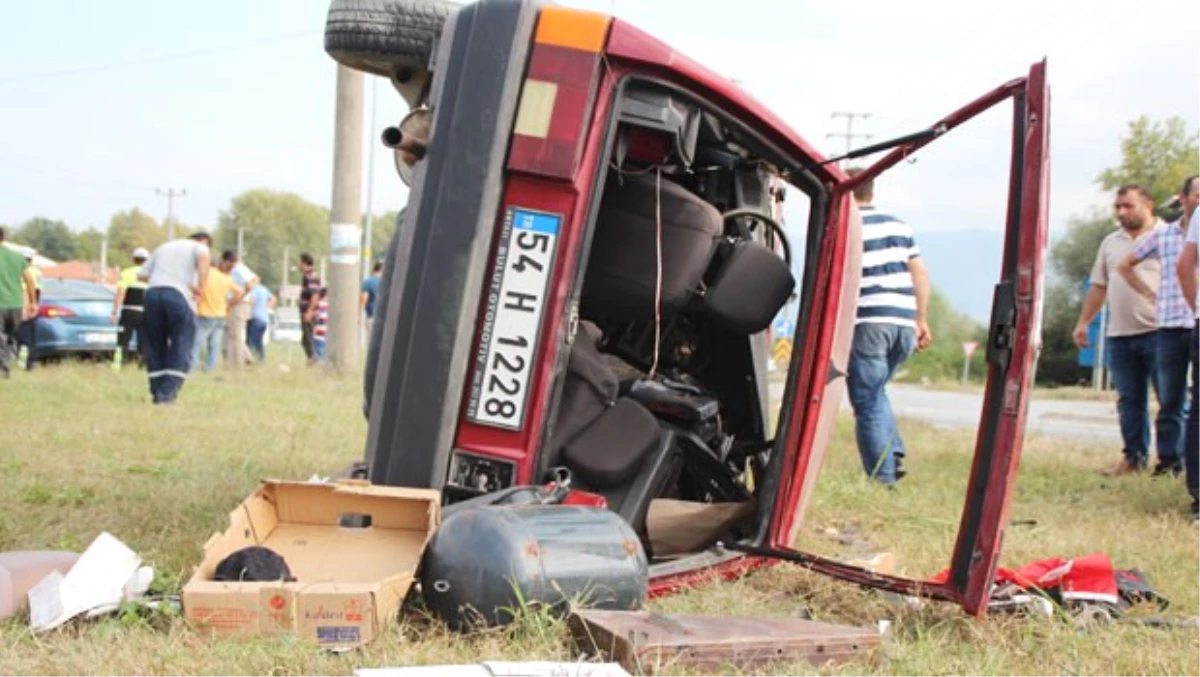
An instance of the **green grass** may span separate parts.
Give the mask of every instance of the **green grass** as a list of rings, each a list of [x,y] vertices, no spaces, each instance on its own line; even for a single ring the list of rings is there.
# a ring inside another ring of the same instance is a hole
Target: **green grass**
[[[176,592],[198,560],[202,543],[226,524],[227,514],[264,478],[305,479],[314,473],[329,475],[362,456],[366,429],[361,415],[359,379],[304,368],[292,352],[289,371],[277,364],[241,373],[217,373],[192,377],[175,407],[151,407],[143,374],[129,369],[117,375],[103,366],[65,365],[0,380],[0,549],[82,548],[104,529],[121,538],[158,569],[157,590]],[[652,603],[656,610],[754,616],[799,617],[862,625],[893,619],[895,636],[884,648],[850,664],[818,670],[829,674],[1198,674],[1198,631],[1122,625],[1080,630],[1066,619],[993,618],[977,623],[950,605],[930,604],[919,610],[903,609],[877,594],[781,565],[734,583],[715,585]],[[215,639],[194,631],[178,617],[127,613],[98,621],[73,623],[61,630],[34,638],[21,620],[0,623],[0,672],[22,674],[346,674],[361,666],[517,660],[572,660],[563,623],[535,613],[506,629],[463,637],[446,632],[436,621],[415,613],[400,619],[378,642],[346,655],[331,655],[292,638]],[[1035,438],[1028,440],[1012,517],[1024,524],[1008,529],[1003,564],[1013,566],[1038,558],[1106,552],[1118,567],[1138,567],[1172,603],[1169,614],[1196,617],[1200,602],[1197,530],[1185,516],[1186,494],[1181,482],[1140,477],[1108,481],[1093,471],[1112,462],[1116,450]],[[800,548],[836,556],[893,552],[899,574],[931,576],[948,564],[975,436],[905,423],[911,475],[897,492],[885,492],[862,481],[849,422],[841,422],[823,476],[800,536]],[[819,669],[802,664],[764,667],[763,673],[809,674]],[[667,675],[688,672],[668,666]]]

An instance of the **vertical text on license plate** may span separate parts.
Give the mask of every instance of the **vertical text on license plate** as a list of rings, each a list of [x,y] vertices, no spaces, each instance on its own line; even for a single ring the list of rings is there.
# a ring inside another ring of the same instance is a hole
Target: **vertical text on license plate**
[[[494,281],[488,300],[488,309],[475,376],[470,414],[474,422],[514,430],[522,429],[530,381],[542,324],[544,306],[561,222],[561,216],[513,207],[508,215],[497,254],[494,272],[498,274],[498,285]]]

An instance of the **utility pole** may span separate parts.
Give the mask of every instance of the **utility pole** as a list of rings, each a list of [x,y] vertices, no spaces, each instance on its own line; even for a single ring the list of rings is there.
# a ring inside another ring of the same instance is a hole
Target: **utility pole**
[[[239,220],[237,230],[237,251],[239,260],[244,260],[244,227]]]
[[[168,203],[167,223],[168,229],[168,241],[175,239],[175,222],[173,212],[173,205],[175,197],[182,197],[186,196],[186,189],[181,189],[169,188],[167,189],[156,189],[157,195],[167,197]]]
[[[830,114],[832,119],[845,118],[846,123],[845,132],[831,132],[826,134],[826,138],[842,138],[845,143],[845,153],[848,154],[853,149],[854,143],[854,139],[861,138],[865,141],[870,139],[873,135],[853,132],[855,118],[868,119],[872,113],[865,112],[836,111]]]
[[[99,283],[103,285],[106,280],[107,255],[108,243],[108,239],[107,235],[101,240],[100,247],[100,276]]]
[[[359,367],[358,308],[358,275],[362,238],[361,221],[363,92],[363,73],[338,64],[337,69],[334,152],[331,209],[329,309],[329,354],[334,367],[344,372]]]
[[[287,286],[288,282],[289,264],[289,250],[287,246],[284,246],[283,251],[280,288],[279,291],[280,295],[279,297],[282,301],[283,288]]]

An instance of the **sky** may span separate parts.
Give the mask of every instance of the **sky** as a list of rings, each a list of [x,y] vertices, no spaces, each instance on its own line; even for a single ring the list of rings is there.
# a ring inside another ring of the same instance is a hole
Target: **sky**
[[[323,51],[322,30],[328,0],[210,0],[203,2],[45,0],[5,5],[0,59],[0,224],[17,225],[35,215],[64,220],[75,230],[106,226],[115,212],[137,206],[162,220],[168,202],[157,190],[187,190],[175,203],[175,216],[186,225],[212,225],[236,194],[259,187],[291,191],[327,206],[331,197],[335,64]],[[736,79],[817,147],[830,154],[844,150],[844,142],[825,135],[846,130],[832,111],[870,112],[854,126],[874,142],[917,130],[1009,79],[1025,75],[1031,63],[1046,57],[1051,91],[1051,227],[1060,231],[1068,216],[1108,202],[1093,182],[1100,170],[1119,161],[1119,138],[1135,116],[1182,116],[1193,130],[1200,126],[1200,59],[1196,59],[1200,2],[1154,0],[1125,7],[1078,0],[1011,0],[1004,3],[751,0],[719,4],[703,0],[566,0],[563,4],[617,14],[723,75]],[[913,224],[917,232],[972,229],[999,231],[1003,223],[1012,109],[1006,106],[950,133],[877,181],[877,201]],[[375,148],[370,203],[375,214],[402,206],[406,193],[378,139],[379,130],[398,121],[407,108],[387,83],[367,77],[364,157]]]

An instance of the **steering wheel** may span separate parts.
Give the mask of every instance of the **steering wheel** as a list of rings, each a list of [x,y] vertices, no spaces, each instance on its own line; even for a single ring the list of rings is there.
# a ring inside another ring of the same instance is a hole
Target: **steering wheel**
[[[783,247],[783,257],[790,270],[792,265],[791,247],[783,227],[774,219],[752,208],[737,208],[726,212],[721,216],[725,222],[732,219],[746,217],[755,222],[760,222],[768,226],[778,237]],[[746,229],[752,233],[754,229],[754,222]]]

